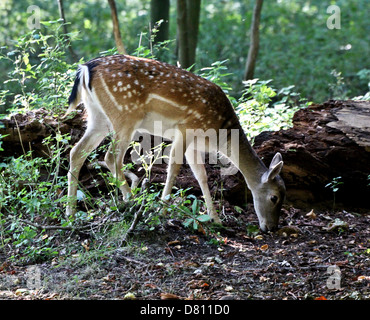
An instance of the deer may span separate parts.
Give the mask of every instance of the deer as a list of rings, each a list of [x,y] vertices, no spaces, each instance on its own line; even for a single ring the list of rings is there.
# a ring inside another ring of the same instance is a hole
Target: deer
[[[66,115],[76,110],[78,105],[82,102],[87,112],[87,128],[82,138],[70,151],[70,167],[68,173],[68,202],[66,210],[67,217],[76,213],[77,193],[79,172],[88,155],[99,145],[108,134],[112,134],[116,142],[115,151],[111,145],[105,155],[105,163],[114,176],[121,181],[120,188],[124,200],[129,199],[132,194],[125,177],[123,160],[135,132],[142,130],[154,134],[153,123],[160,121],[164,129],[163,137],[172,141],[168,162],[166,181],[162,193],[161,199],[167,202],[170,195],[184,158],[188,160],[189,165],[198,182],[204,198],[207,211],[213,222],[222,224],[214,206],[208,184],[207,173],[203,161],[189,161],[199,158],[205,151],[194,143],[199,138],[187,133],[212,131],[218,137],[221,131],[225,133],[223,139],[206,139],[205,144],[209,151],[223,153],[242,174],[252,194],[255,211],[257,215],[260,229],[264,232],[277,230],[280,213],[285,196],[285,185],[280,175],[283,165],[282,155],[277,152],[267,168],[251,146],[245,134],[234,109],[229,99],[220,87],[208,80],[176,66],[152,59],[117,54],[93,59],[78,67],[74,84],[68,100],[69,106]],[[238,145],[232,145],[232,135],[237,135]],[[238,149],[237,152],[228,152],[229,148]]]

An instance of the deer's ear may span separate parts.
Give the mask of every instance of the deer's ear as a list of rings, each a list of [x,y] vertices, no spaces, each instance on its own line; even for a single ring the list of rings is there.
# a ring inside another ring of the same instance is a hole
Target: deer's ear
[[[279,152],[277,153],[276,153],[271,162],[269,168],[270,169],[274,168],[278,163],[283,161],[281,154]]]
[[[264,183],[271,181],[280,173],[283,166],[283,164],[282,157],[280,153],[276,153],[270,164],[268,171],[264,174],[262,181]]]

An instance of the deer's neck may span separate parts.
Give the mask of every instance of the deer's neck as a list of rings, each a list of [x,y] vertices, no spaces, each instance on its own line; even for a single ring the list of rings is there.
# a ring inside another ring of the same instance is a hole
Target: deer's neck
[[[243,175],[249,188],[252,190],[260,183],[263,174],[266,172],[267,168],[258,156],[250,144],[241,126],[240,125],[238,129],[239,133],[239,148],[238,152],[231,152],[230,160],[236,165]]]

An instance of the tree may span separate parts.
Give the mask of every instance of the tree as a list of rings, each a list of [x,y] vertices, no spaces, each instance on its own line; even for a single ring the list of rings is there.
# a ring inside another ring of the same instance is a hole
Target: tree
[[[248,80],[253,79],[254,75],[255,66],[259,48],[259,29],[261,12],[262,8],[263,0],[256,0],[255,6],[254,8],[252,21],[251,28],[251,37],[250,46],[249,50],[246,64],[246,68],[244,76],[244,80]]]
[[[177,0],[177,17],[178,39],[178,57],[180,64],[183,68],[188,68],[195,63],[197,42],[198,38],[199,23],[201,0]]]
[[[122,54],[126,54],[126,51],[124,45],[122,41],[119,25],[119,23],[117,15],[117,11],[116,7],[115,0],[108,0],[111,9],[111,13],[113,25],[113,31],[116,45],[118,53]]]
[[[68,31],[65,17],[64,10],[63,0],[58,0],[58,8],[60,17],[63,21],[63,29],[65,36],[65,38],[68,44],[68,49],[72,57],[73,61],[78,61],[77,56],[73,49],[71,45],[70,39],[68,35]]]
[[[154,43],[162,42],[168,40],[169,36],[169,18],[170,0],[151,0],[150,10],[151,14],[151,28],[156,27],[157,31],[154,39]],[[158,24],[159,20],[162,22]]]

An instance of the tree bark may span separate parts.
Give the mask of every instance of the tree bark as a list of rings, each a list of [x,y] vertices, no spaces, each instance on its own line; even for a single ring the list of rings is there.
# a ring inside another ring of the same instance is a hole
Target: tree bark
[[[119,23],[117,15],[117,11],[116,7],[115,0],[108,0],[111,9],[111,13],[113,25],[113,31],[116,45],[118,53],[122,54],[126,54],[126,51],[124,45],[122,41],[119,25]]]
[[[178,32],[177,36],[178,38],[178,59],[182,68],[188,68],[195,64],[196,56],[196,51],[199,28],[199,20],[200,14],[201,0],[177,0],[177,24]]]
[[[178,41],[178,59],[180,64],[182,68],[186,68],[190,66],[189,53],[188,31],[187,20],[187,0],[177,0],[177,19]]]
[[[246,64],[246,68],[244,76],[244,80],[249,80],[254,78],[254,74],[256,61],[259,49],[259,29],[261,12],[262,8],[263,0],[256,0],[255,6],[254,8],[251,29],[251,41]]]
[[[339,176],[342,183],[335,194],[336,205],[351,208],[370,208],[369,200],[370,148],[370,101],[351,101],[331,100],[319,105],[312,105],[296,112],[293,118],[293,127],[289,129],[275,132],[264,132],[255,138],[254,148],[260,157],[268,164],[278,150],[282,155],[284,163],[281,175],[284,180],[287,191],[287,201],[296,205],[311,207],[320,205],[330,208],[333,204],[333,190],[325,186]]]
[[[157,22],[162,20],[161,24],[157,28],[158,30],[154,39],[154,43],[159,43],[168,40],[169,36],[169,18],[170,0],[151,0],[151,4],[150,8],[151,12],[151,28],[154,28],[156,26]]]
[[[188,35],[189,67],[195,64],[196,58],[196,52],[198,36],[199,26],[200,12],[201,4],[201,0],[187,0],[187,17]]]
[[[60,18],[63,20],[63,26],[64,36],[68,44],[68,49],[70,53],[73,60],[73,61],[77,61],[78,59],[76,54],[73,49],[71,45],[70,37],[68,35],[68,31],[66,23],[67,22],[65,18],[64,9],[63,0],[58,0],[58,6]]]

